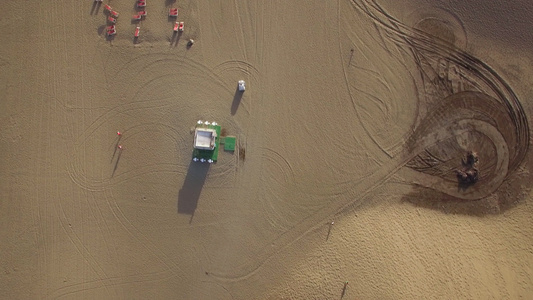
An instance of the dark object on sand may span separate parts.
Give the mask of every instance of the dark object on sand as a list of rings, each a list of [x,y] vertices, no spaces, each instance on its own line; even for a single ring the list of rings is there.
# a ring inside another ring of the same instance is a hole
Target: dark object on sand
[[[472,184],[477,182],[479,178],[479,173],[478,169],[474,168],[464,171],[460,170],[456,170],[457,177],[460,183],[465,184]]]
[[[479,171],[477,167],[478,166],[479,158],[476,152],[468,151],[466,155],[462,160],[463,169],[455,171],[458,179],[461,184],[472,184],[477,182],[479,178]]]
[[[245,159],[245,157],[246,153],[245,148],[241,147],[239,147],[239,158],[244,161]]]

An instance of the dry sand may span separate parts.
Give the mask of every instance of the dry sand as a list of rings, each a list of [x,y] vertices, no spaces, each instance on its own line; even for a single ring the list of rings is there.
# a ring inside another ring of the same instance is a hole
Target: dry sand
[[[3,3],[0,57],[0,226],[0,295],[6,299],[525,299],[533,295],[533,239],[528,116],[533,108],[531,11],[528,1],[379,0],[379,7],[369,0],[309,1],[148,1],[147,18],[138,25],[128,19],[135,12],[134,1],[112,0],[111,4],[120,14],[115,39],[105,39],[105,8],[87,1],[21,1]],[[191,162],[192,128],[198,119],[217,121],[229,135],[237,135],[239,151],[221,153],[218,163],[210,166]],[[453,171],[468,148],[480,154],[481,180],[472,187],[458,187]],[[183,34],[173,35],[167,8],[180,7],[179,20],[186,22]],[[235,89],[239,78],[247,81],[247,91],[241,95]],[[141,38],[133,40],[134,27],[141,26]],[[197,42],[188,50],[186,42],[191,38]]]

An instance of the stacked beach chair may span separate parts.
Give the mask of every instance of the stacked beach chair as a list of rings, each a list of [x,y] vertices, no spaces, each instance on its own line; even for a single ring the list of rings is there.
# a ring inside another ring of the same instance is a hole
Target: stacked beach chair
[[[107,26],[106,28],[106,32],[108,36],[112,36],[116,34],[116,26],[114,25],[110,25],[112,26]]]
[[[178,8],[170,8],[169,11],[169,17],[176,17],[177,19],[178,15]]]

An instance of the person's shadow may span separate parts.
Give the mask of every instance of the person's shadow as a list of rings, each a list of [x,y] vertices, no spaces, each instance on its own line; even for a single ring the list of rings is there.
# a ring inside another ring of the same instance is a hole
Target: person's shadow
[[[191,162],[188,169],[187,174],[182,187],[179,192],[178,197],[177,205],[178,213],[183,214],[187,214],[191,215],[191,222],[195,212],[201,192],[207,176],[207,174],[211,164],[207,163],[195,162]]]
[[[231,107],[231,115],[235,115],[240,104],[243,96],[244,92],[239,91],[238,86],[236,88],[233,100]]]

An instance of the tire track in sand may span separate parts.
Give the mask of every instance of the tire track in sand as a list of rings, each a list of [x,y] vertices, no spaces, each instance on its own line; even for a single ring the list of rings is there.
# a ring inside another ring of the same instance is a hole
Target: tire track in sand
[[[422,121],[413,132],[410,137],[411,141],[400,153],[384,164],[379,169],[356,184],[352,191],[353,197],[347,197],[332,203],[322,210],[310,215],[292,227],[255,256],[257,263],[253,264],[247,273],[234,275],[218,273],[211,275],[222,281],[232,282],[243,280],[252,276],[268,261],[288,247],[294,244],[304,236],[320,227],[327,218],[340,213],[348,209],[353,209],[362,204],[362,200],[391,177],[400,172],[401,176],[412,171],[405,166],[421,153],[425,152],[429,148],[466,133],[476,131],[488,137],[496,147],[497,157],[495,172],[496,176],[485,182],[483,190],[472,190],[461,193],[450,189],[442,179],[421,173],[418,174],[419,183],[462,199],[471,200],[486,196],[497,190],[510,171],[521,163],[528,149],[529,131],[525,114],[520,103],[510,88],[497,73],[478,60],[456,49],[451,49],[434,44],[432,40],[427,40],[431,47],[423,43],[425,35],[417,33],[417,40],[413,41],[404,30],[408,30],[379,8],[374,7],[358,6],[364,11],[376,22],[389,30],[391,34],[397,34],[404,47],[418,47],[419,52],[414,54],[414,61],[421,58],[420,50],[431,50],[441,56],[450,57],[459,65],[475,71],[471,73],[473,77],[480,78],[480,82],[485,85],[488,90],[497,96],[498,104],[503,108],[499,112],[510,119],[515,130],[508,130],[489,119],[470,119],[448,120],[442,114],[429,119],[429,124]],[[381,23],[374,13],[384,14],[388,21]],[[517,151],[511,152],[513,144],[507,144],[514,141],[518,144]],[[346,89],[350,89],[349,80],[345,70]],[[418,88],[421,92],[427,90]],[[357,1],[352,2],[357,5]],[[402,31],[397,30],[402,27]]]

